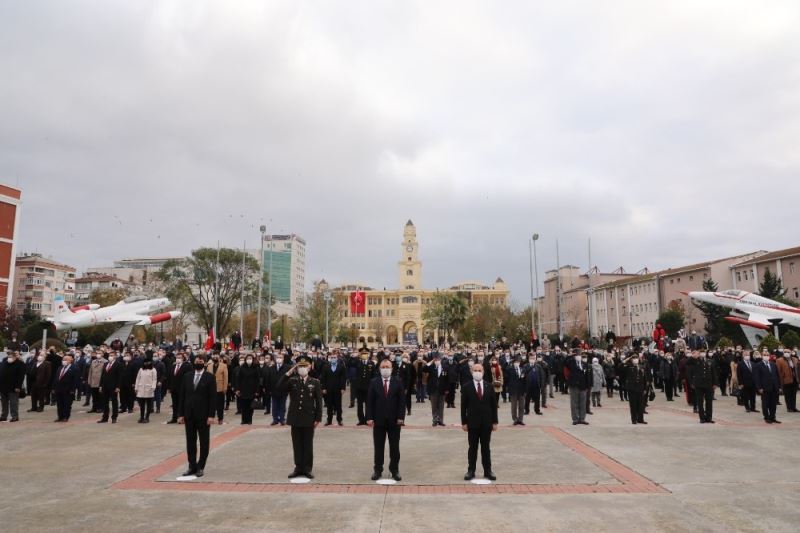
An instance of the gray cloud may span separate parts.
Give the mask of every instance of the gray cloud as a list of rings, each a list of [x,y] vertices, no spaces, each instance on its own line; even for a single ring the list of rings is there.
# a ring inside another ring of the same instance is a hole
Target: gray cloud
[[[394,287],[402,226],[409,217],[417,223],[426,286],[444,287],[463,279],[506,279],[520,302],[528,295],[528,236],[538,231],[540,271],[555,266],[555,238],[560,240],[561,262],[587,266],[587,238],[593,239],[593,262],[603,269],[673,266],[753,250],[796,245],[799,182],[800,83],[800,7],[794,2],[676,2],[534,3],[424,2],[304,5],[293,2],[18,2],[0,4],[0,180],[25,189],[20,250],[38,250],[80,267],[102,265],[120,257],[183,254],[200,245],[256,245],[261,222],[276,232],[298,232],[308,240],[308,277]]]

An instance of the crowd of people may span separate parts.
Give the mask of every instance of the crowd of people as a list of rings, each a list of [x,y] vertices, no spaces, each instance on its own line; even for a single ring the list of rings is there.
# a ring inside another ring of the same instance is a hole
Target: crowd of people
[[[631,424],[646,424],[647,407],[659,391],[669,402],[683,397],[703,423],[712,423],[715,394],[734,395],[747,413],[756,412],[756,398],[761,397],[761,411],[766,424],[778,423],[775,410],[782,395],[787,412],[795,412],[800,369],[796,350],[748,350],[738,346],[723,350],[693,349],[684,342],[661,339],[648,345],[602,350],[500,343],[470,347],[407,347],[391,349],[329,349],[315,344],[303,349],[275,345],[201,349],[195,346],[140,346],[135,342],[65,350],[35,350],[26,355],[12,349],[0,364],[1,421],[19,421],[19,399],[30,395],[30,412],[43,412],[46,406],[56,406],[58,423],[70,420],[73,401],[77,401],[99,416],[97,423],[116,423],[120,414],[133,413],[138,403],[139,423],[146,424],[170,396],[169,424],[186,424],[191,473],[202,472],[208,452],[208,426],[222,423],[231,408],[245,425],[253,423],[255,411],[271,417],[271,425],[292,425],[296,469],[292,475],[311,475],[313,430],[319,423],[342,425],[345,406],[356,410],[357,424],[372,426],[375,437],[375,477],[382,472],[384,441],[389,439],[391,476],[399,479],[399,428],[416,404],[429,403],[432,427],[445,426],[446,409],[456,409],[456,392],[461,391],[461,413],[454,416],[469,433],[468,477],[474,474],[478,444],[482,449],[485,476],[493,477],[488,449],[491,431],[496,430],[500,404],[507,404],[513,425],[524,425],[527,414],[542,415],[555,394],[568,395],[572,425],[588,425],[587,416],[616,398],[629,404]],[[195,459],[197,438],[200,442],[200,457]]]

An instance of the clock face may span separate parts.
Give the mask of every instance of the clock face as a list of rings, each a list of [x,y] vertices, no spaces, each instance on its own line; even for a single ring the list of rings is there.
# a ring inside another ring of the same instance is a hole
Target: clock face
[[[408,247],[407,245],[407,250],[408,252],[412,252],[413,250],[413,246],[409,245]]]

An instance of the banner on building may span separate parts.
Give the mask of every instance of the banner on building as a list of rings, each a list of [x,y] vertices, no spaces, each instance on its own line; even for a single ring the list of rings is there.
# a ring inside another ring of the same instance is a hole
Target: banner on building
[[[366,302],[365,293],[364,291],[354,291],[350,293],[350,308],[351,314],[356,315],[365,313]]]

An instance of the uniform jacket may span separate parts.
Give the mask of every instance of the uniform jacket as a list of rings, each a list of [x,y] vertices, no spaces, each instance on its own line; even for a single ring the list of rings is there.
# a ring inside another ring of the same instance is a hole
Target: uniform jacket
[[[290,402],[288,407],[287,422],[290,426],[305,427],[313,427],[314,422],[320,422],[322,418],[322,395],[320,382],[316,379],[308,377],[304,380],[297,375],[288,376],[283,373],[275,386],[279,394],[288,394]]]

